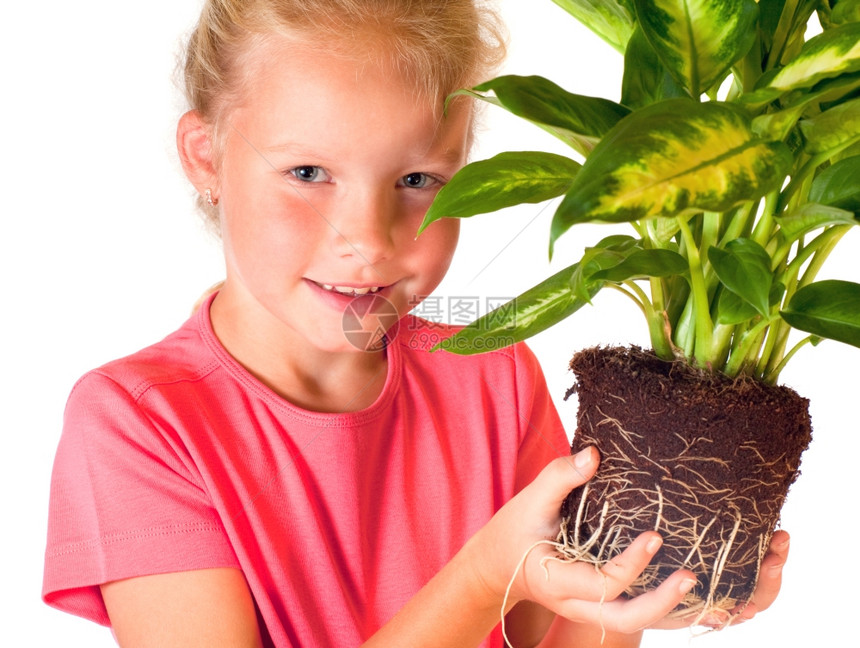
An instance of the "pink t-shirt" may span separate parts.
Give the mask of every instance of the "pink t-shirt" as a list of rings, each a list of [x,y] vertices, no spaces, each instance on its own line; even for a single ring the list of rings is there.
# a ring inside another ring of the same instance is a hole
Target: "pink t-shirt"
[[[427,350],[444,330],[412,317],[405,318],[388,350],[388,377],[378,401],[362,411],[338,414],[310,412],[292,405],[260,383],[225,351],[211,329],[207,304],[178,331],[153,346],[85,375],[70,395],[53,473],[43,595],[48,604],[103,624],[109,624],[98,586],[109,581],[150,574],[226,566],[242,568],[254,597],[266,646],[358,646],[397,612],[509,498],[553,458],[568,454],[567,440],[533,354],[523,345],[469,357]],[[501,646],[498,630],[484,645]]]

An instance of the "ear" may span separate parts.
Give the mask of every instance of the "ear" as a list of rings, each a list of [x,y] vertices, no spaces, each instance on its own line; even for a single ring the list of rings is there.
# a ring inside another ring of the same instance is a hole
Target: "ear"
[[[201,195],[209,188],[217,193],[217,175],[214,162],[211,126],[203,120],[201,116],[195,109],[182,115],[177,126],[177,149],[185,174]]]

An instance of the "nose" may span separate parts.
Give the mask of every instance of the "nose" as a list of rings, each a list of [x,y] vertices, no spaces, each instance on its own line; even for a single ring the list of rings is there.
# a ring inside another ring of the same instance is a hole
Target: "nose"
[[[387,196],[384,192],[368,192],[351,196],[340,206],[340,214],[331,221],[334,232],[333,245],[335,253],[341,257],[352,257],[358,264],[374,265],[390,257],[394,249],[394,234],[393,230],[396,219],[396,206],[392,197]]]

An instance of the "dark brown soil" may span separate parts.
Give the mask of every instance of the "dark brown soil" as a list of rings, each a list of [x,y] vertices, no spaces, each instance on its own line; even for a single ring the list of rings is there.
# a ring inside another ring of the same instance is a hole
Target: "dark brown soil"
[[[576,354],[569,365],[578,379],[567,395],[575,392],[580,400],[572,452],[593,444],[601,451],[601,465],[580,506],[584,487],[573,492],[565,503],[563,514],[570,517],[568,534],[580,549],[591,542],[589,552],[598,562],[611,559],[643,531],[657,529],[665,540],[645,579],[630,590],[632,595],[648,590],[681,566],[697,573],[698,585],[684,606],[728,609],[749,599],[756,583],[759,564],[778,521],[787,490],[799,473],[800,456],[812,439],[807,400],[788,388],[770,386],[747,379],[732,379],[666,361],[635,348],[591,348]],[[576,531],[577,515],[582,522]]]

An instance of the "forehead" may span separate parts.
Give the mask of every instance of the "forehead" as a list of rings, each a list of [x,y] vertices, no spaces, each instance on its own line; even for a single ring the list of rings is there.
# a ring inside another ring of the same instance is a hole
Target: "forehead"
[[[406,75],[399,71],[382,56],[367,52],[360,55],[300,39],[277,38],[258,46],[248,62],[249,75],[234,113],[234,118],[257,130],[259,135],[273,136],[277,133],[294,137],[305,133],[328,140],[344,139],[359,140],[372,133],[374,137],[401,137],[462,140],[468,137],[471,121],[471,102],[455,101],[445,114],[443,97],[429,97]]]
[[[425,74],[399,56],[397,43],[381,34],[354,32],[350,36],[323,34],[271,34],[257,38],[251,43],[242,56],[244,60],[242,67],[246,81],[246,87],[269,82],[273,68],[280,67],[282,72],[292,61],[293,66],[318,66],[331,72],[340,71],[353,76],[356,82],[372,83],[380,79],[389,81],[397,90],[408,89],[416,102],[422,101],[441,115],[446,97],[460,86],[451,87],[430,75]]]

